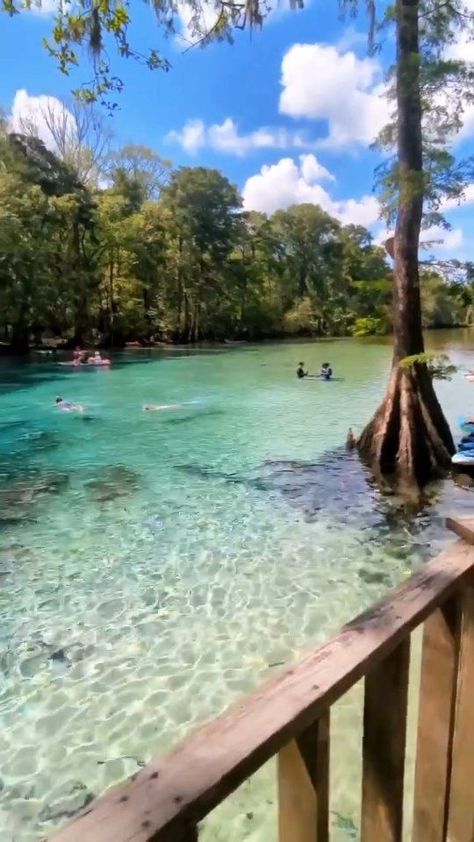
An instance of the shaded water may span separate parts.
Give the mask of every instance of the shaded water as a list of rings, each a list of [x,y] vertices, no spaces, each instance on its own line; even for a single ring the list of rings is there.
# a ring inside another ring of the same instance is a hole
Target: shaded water
[[[254,686],[273,669],[318,642],[400,580],[448,539],[442,521],[447,511],[470,509],[471,496],[448,481],[438,486],[432,506],[419,513],[395,512],[392,502],[381,499],[357,461],[340,450],[349,425],[360,430],[383,393],[391,351],[385,342],[347,340],[312,344],[247,346],[226,351],[137,353],[118,356],[112,370],[68,370],[50,362],[16,364],[0,361],[0,838],[6,842],[38,840],[110,784],[135,771],[154,754],[164,752],[187,731]],[[204,837],[215,840],[264,840],[274,819],[272,769],[244,787],[208,824]],[[334,828],[337,840],[355,835],[357,801],[347,760],[351,740],[355,758],[358,740],[350,700],[336,714],[346,752],[335,768]],[[459,374],[451,383],[440,383],[440,395],[450,420],[471,407],[474,390]],[[474,366],[474,335],[458,332],[430,335],[430,342],[449,348],[454,362]],[[303,358],[313,370],[326,358],[343,380],[329,384],[294,378],[296,363]],[[56,394],[88,406],[84,417],[57,412],[53,405]],[[155,413],[141,411],[145,402],[181,404],[181,408]]]

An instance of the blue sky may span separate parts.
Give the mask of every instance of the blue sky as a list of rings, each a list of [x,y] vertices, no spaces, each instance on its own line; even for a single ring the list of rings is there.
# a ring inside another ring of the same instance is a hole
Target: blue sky
[[[385,67],[390,59],[389,45],[376,59],[367,55],[366,18],[341,21],[336,0],[312,0],[303,11],[289,11],[282,2],[260,31],[238,33],[234,44],[220,43],[188,50],[182,37],[162,41],[151,11],[143,2],[132,2],[133,22],[131,38],[137,48],[159,47],[173,63],[170,72],[151,72],[133,61],[113,60],[113,68],[126,84],[118,100],[120,109],[109,119],[116,145],[132,142],[150,145],[177,165],[202,165],[220,168],[242,191],[246,207],[269,212],[296,202],[309,201],[320,205],[343,221],[365,224],[378,236],[382,234],[377,205],[372,193],[373,171],[379,157],[368,146],[387,117],[387,105],[382,95]],[[87,56],[72,77],[63,77],[42,46],[42,38],[49,34],[52,21],[50,14],[24,13],[12,19],[0,14],[0,103],[15,124],[23,114],[36,113],[39,97],[69,98],[71,88],[91,77]],[[449,233],[430,232],[429,239],[444,239],[435,248],[440,256],[474,259],[471,231],[474,202],[474,186],[468,189],[466,204],[447,213],[453,228]],[[455,144],[459,155],[474,153],[474,108],[468,108],[462,137]],[[474,46],[461,41],[452,48],[465,58],[474,59]]]

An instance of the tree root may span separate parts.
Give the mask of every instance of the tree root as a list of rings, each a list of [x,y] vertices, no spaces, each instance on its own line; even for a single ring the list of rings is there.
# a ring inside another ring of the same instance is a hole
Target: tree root
[[[372,420],[364,430],[358,441],[358,449],[361,457],[369,466],[379,480],[387,482],[398,491],[405,493],[421,490],[429,481],[444,475],[451,463],[451,457],[455,450],[453,439],[434,390],[430,375],[425,366],[417,364],[407,369],[397,366],[393,368],[385,398]]]

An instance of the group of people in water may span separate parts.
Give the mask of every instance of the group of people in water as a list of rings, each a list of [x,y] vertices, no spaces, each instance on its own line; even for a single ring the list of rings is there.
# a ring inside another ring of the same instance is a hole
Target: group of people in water
[[[297,379],[302,379],[306,377],[310,377],[322,379],[328,381],[332,379],[333,373],[330,363],[326,362],[322,363],[320,371],[318,375],[310,374],[307,370],[306,372],[304,367],[306,363],[300,362],[296,371]]]
[[[57,409],[63,412],[77,412],[82,414],[86,411],[84,405],[76,402],[67,401],[63,397],[59,396],[55,400],[55,405]],[[174,404],[143,404],[143,411],[151,411],[174,410],[182,408],[183,404],[176,403]]]
[[[107,366],[111,364],[111,360],[107,358],[102,357],[98,349],[88,356],[89,352],[77,346],[73,353],[73,359],[71,364],[74,366],[89,365]]]

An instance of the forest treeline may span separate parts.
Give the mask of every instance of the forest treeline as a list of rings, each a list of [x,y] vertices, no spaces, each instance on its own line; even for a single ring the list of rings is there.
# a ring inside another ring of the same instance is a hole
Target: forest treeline
[[[369,232],[361,226],[344,225],[313,204],[296,205],[270,215],[243,211],[240,193],[219,170],[186,166],[175,170],[148,147],[128,146],[103,158],[99,172],[91,150],[84,147],[51,152],[32,131],[10,134],[4,123],[0,136],[0,342],[17,353],[58,336],[72,345],[90,343],[119,347],[128,341],[196,342],[312,335],[364,335],[390,332],[391,271],[382,248],[375,245]],[[469,323],[474,299],[474,274],[469,266],[462,279],[448,279],[436,270],[424,269],[422,286],[425,324],[429,327]]]

